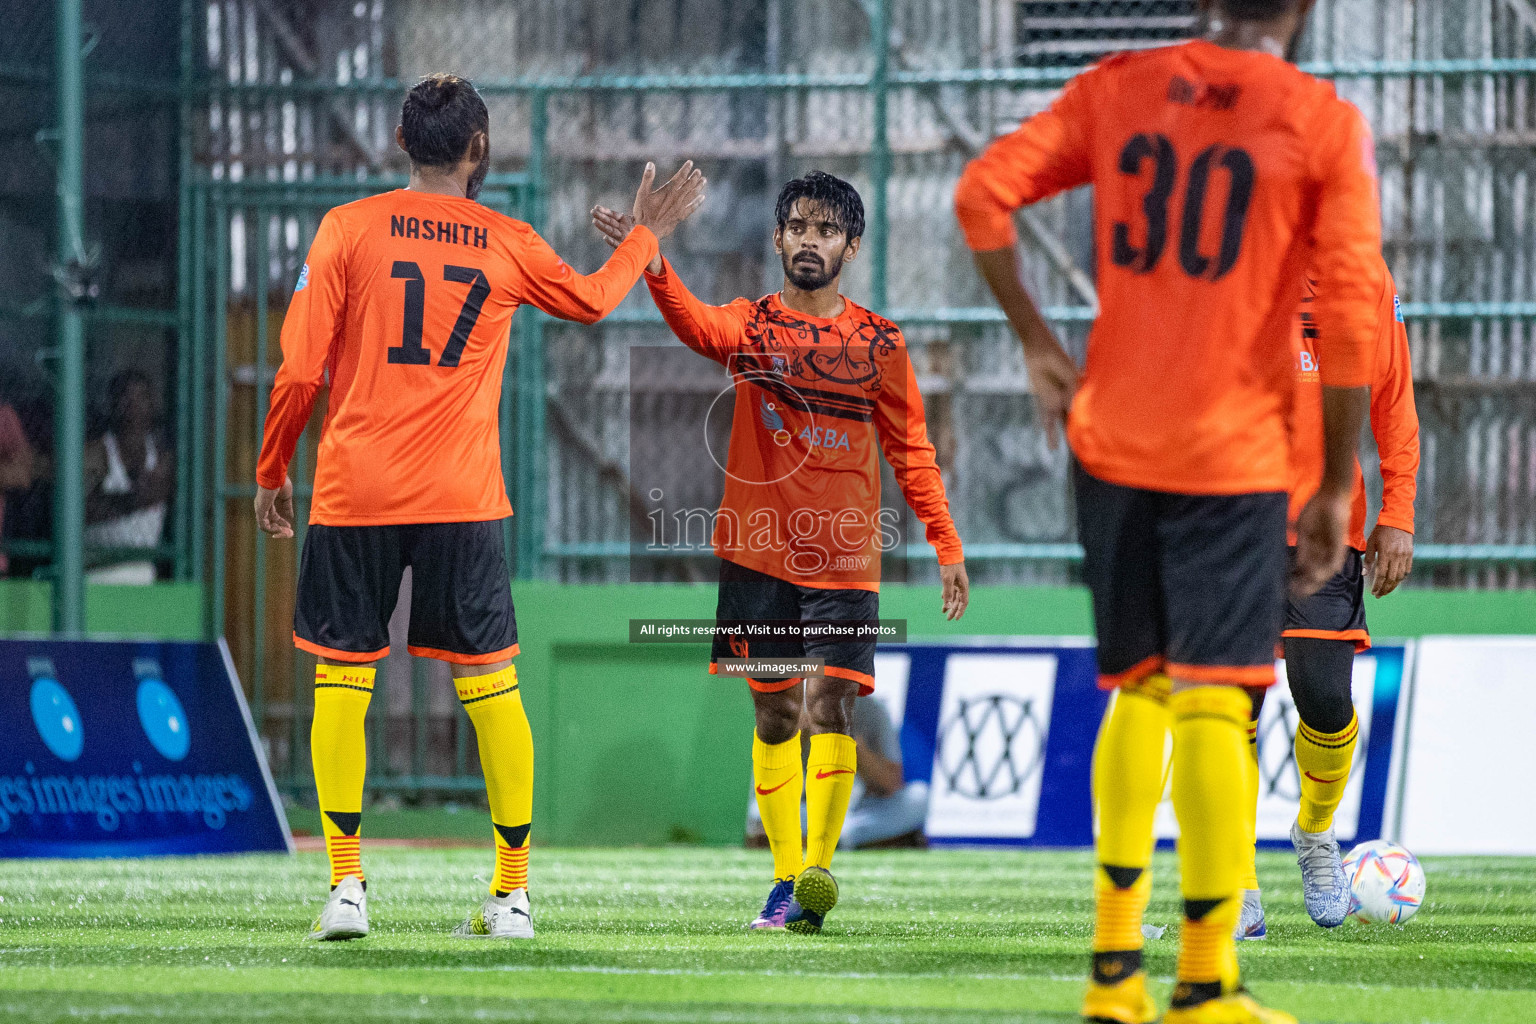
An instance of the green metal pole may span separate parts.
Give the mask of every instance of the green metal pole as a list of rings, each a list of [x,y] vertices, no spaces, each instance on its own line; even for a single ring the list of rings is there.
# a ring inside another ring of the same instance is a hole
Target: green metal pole
[[[58,351],[55,446],[53,626],[56,633],[81,634],[85,626],[83,567],[84,521],[83,459],[84,447],[84,327],[80,306],[61,289],[58,295],[57,337]],[[59,141],[57,183],[57,258],[60,265],[84,258],[83,189],[84,100],[82,74],[81,0],[56,0],[56,78]]]
[[[215,639],[225,634],[225,587],[227,563],[227,442],[229,395],[227,361],[228,295],[231,271],[229,222],[231,209],[221,201],[212,208],[215,218],[214,247],[214,296],[212,322],[214,425],[211,522],[213,555],[213,569],[209,608],[209,637]]]
[[[304,702],[300,694],[312,694],[311,679],[306,677],[307,660],[295,653],[290,674],[290,727],[288,775],[290,792],[297,793],[302,780],[301,772],[309,760],[300,756],[304,738],[302,727],[307,717],[300,714]],[[309,499],[295,494],[294,546],[295,553],[302,552],[307,527]],[[312,475],[305,468],[307,449],[306,438],[301,434],[295,453],[290,472],[300,483],[295,486],[296,492]]]
[[[270,211],[263,206],[254,210],[255,258],[253,272],[247,278],[254,293],[256,307],[253,364],[254,452],[259,456],[269,399],[266,382],[269,289],[267,277],[269,266],[268,235]],[[266,687],[266,579],[267,545],[266,534],[256,528],[252,581],[253,590],[252,615],[252,692],[251,711],[258,733],[265,735]]]
[[[427,716],[428,712],[427,695],[427,659],[419,658],[411,658],[411,692],[413,744],[411,762],[411,772],[418,780],[425,775],[427,740]]]
[[[887,254],[889,233],[887,197],[891,168],[891,156],[888,133],[889,0],[875,0],[871,14],[871,39],[874,61],[871,78],[873,110],[871,162],[871,196],[869,226],[869,244],[871,263],[871,304],[877,312],[884,313],[888,308]]]
[[[207,286],[208,268],[203,260],[189,257],[192,267],[191,357],[192,375],[191,403],[190,532],[190,575],[206,590],[210,582],[206,561],[208,520],[207,491],[208,455],[207,422],[209,403],[207,391],[207,359],[208,329]],[[207,223],[207,196],[200,190],[192,191],[193,225],[190,240],[200,256],[206,257]],[[202,636],[209,637],[214,635],[206,592],[202,603],[203,619]]]
[[[389,705],[387,691],[388,670],[377,672],[369,708],[372,712],[372,718],[365,717],[365,783],[375,783],[389,775],[389,760],[387,749]]]
[[[191,203],[192,139],[191,69],[193,62],[193,0],[183,0],[181,14],[180,65],[181,100],[178,113],[179,154],[177,187],[178,203],[177,232],[177,413],[175,499],[175,579],[184,580],[192,576],[191,533],[194,514],[191,490],[190,456],[194,444],[191,408],[195,392],[193,384],[192,302]]]
[[[516,481],[515,493],[518,503],[514,520],[517,539],[517,578],[530,579],[538,577],[544,537],[545,424],[544,325],[542,314],[530,308],[518,316],[517,386]],[[543,225],[548,118],[548,92],[538,89],[530,94],[529,208],[526,214],[529,223],[538,231]]]

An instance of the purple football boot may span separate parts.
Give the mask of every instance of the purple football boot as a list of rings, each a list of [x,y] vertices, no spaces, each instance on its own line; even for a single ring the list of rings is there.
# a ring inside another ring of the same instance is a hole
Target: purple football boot
[[[748,929],[784,929],[785,920],[794,905],[793,892],[794,878],[777,881],[771,890],[763,909],[755,920],[749,923]]]

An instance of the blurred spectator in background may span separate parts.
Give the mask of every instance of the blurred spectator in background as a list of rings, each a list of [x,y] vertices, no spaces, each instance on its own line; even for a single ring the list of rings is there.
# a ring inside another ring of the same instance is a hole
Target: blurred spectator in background
[[[146,375],[134,369],[115,374],[108,387],[108,428],[102,436],[88,444],[85,456],[87,498],[85,542],[88,548],[153,549],[160,544],[174,481],[173,454],[157,434],[158,406],[155,389]],[[151,558],[124,560],[121,553],[98,560],[86,577],[94,583],[147,584],[155,581],[155,565]]]
[[[924,830],[929,792],[927,783],[905,781],[898,731],[886,706],[877,695],[855,701],[850,731],[857,747],[857,774],[838,848],[843,849],[867,847],[926,847]],[[746,835],[748,847],[767,848],[767,841],[755,797],[748,800]],[[810,736],[809,724],[802,720],[801,736]]]
[[[14,408],[0,399],[0,538],[6,536],[4,528],[6,493],[24,491],[31,486],[34,475],[34,453],[25,435],[20,418]],[[10,563],[4,550],[0,547],[0,576],[7,575]]]

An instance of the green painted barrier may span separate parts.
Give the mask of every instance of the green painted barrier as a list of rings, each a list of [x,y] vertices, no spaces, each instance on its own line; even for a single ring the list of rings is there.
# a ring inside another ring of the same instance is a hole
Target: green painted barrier
[[[561,844],[648,845],[671,842],[730,844],[740,839],[750,782],[751,701],[744,684],[708,674],[708,647],[703,644],[637,645],[627,639],[630,618],[713,618],[714,586],[649,584],[579,585],[520,581],[513,584],[521,646],[517,664],[537,749],[535,819],[538,842]],[[943,621],[938,586],[888,585],[881,591],[882,618],[906,620],[909,639],[943,641],[969,636],[1090,634],[1092,613],[1085,590],[1065,587],[980,587],[973,591],[971,609],[959,624]],[[1536,591],[1404,591],[1366,604],[1373,631],[1380,637],[1412,637],[1429,633],[1500,634],[1536,632]],[[163,584],[150,587],[87,587],[87,626],[91,632],[179,639],[196,638],[201,597],[196,584]],[[45,582],[0,580],[0,635],[47,631],[51,595]]]
[[[195,641],[202,639],[202,589],[196,583],[165,583],[148,586],[127,586],[87,584],[85,590],[85,631],[92,636]],[[0,636],[49,633],[51,629],[52,588],[49,582],[26,579],[0,579]]]

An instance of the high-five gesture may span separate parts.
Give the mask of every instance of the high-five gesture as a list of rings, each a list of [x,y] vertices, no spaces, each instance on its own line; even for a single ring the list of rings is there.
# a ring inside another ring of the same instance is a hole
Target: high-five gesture
[[[665,238],[704,201],[706,180],[691,160],[685,162],[669,180],[659,188],[652,188],[656,175],[655,163],[647,163],[632,209],[633,222],[647,227],[660,239]]]

